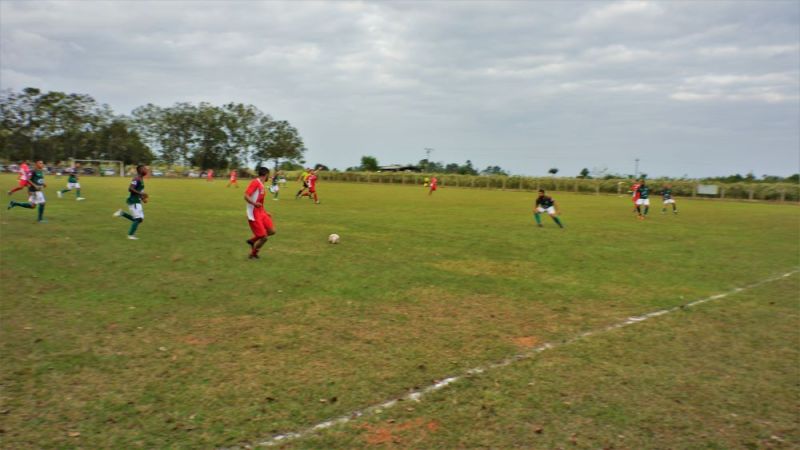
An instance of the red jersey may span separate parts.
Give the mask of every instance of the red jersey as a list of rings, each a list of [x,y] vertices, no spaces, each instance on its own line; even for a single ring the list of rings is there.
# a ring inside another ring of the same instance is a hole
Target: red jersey
[[[209,169],[207,172],[207,177],[208,179],[212,179],[213,177],[213,170]]]
[[[641,184],[637,183],[633,185],[631,189],[632,191],[632,196],[634,200],[638,199],[640,194],[639,193],[639,189],[640,185]]]
[[[258,214],[265,213],[263,205],[266,191],[263,183],[260,178],[255,178],[250,182],[244,194],[254,203],[259,203],[263,206],[257,208],[252,204],[247,202],[247,212],[248,220],[255,220],[255,216]]]
[[[309,188],[311,189],[315,189],[316,185],[317,178],[319,178],[315,175],[313,174],[309,176],[307,180]]]
[[[230,176],[230,180],[232,181],[236,181],[237,177],[237,172],[235,171],[231,171]]]
[[[430,182],[430,186],[433,188],[437,187],[437,178],[433,177],[432,177]]]
[[[27,181],[28,179],[28,175],[30,171],[28,165],[24,163],[22,163],[19,167],[19,180],[22,181]]]

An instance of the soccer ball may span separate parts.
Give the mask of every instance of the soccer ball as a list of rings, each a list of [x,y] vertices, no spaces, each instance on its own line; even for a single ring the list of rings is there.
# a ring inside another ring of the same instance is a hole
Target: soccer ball
[[[328,242],[332,244],[338,244],[340,239],[340,236],[337,234],[330,234],[328,238]]]

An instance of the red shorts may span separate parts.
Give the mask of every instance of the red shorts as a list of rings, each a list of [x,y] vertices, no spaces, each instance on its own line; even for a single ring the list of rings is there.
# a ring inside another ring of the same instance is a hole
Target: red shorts
[[[316,188],[314,187],[309,187],[309,193],[314,194],[312,193],[316,193]]]
[[[20,187],[26,187],[28,184],[29,183],[25,180],[19,180],[19,183],[18,183]]]
[[[255,212],[254,214],[255,220],[248,220],[248,223],[256,238],[259,238],[267,236],[267,232],[270,231],[274,232],[274,226],[270,216],[265,212]]]
[[[430,188],[431,191],[433,191],[437,190],[437,186],[435,185],[431,185]]]

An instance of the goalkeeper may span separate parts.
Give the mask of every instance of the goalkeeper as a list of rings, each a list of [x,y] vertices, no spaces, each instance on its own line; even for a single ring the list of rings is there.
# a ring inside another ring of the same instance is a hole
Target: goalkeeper
[[[144,191],[144,178],[147,174],[147,167],[139,164],[136,168],[137,175],[133,178],[128,188],[129,196],[126,200],[130,213],[123,212],[121,209],[116,211],[112,216],[119,217],[123,217],[131,221],[132,223],[128,233],[128,239],[134,240],[138,239],[135,234],[140,223],[144,221],[143,203],[147,203],[148,195]]]

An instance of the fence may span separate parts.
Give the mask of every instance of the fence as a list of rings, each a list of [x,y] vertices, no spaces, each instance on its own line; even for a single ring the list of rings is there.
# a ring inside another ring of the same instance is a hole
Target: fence
[[[627,179],[588,179],[543,177],[539,178],[515,176],[477,176],[450,174],[435,174],[440,186],[447,187],[533,191],[541,189],[552,191],[572,192],[598,195],[603,194],[627,194],[632,181]],[[665,180],[654,179],[647,181],[654,191],[659,191],[664,184],[671,184],[674,196],[686,197],[778,201],[800,201],[800,184],[788,183],[716,183],[719,187],[719,193],[715,196],[701,195],[697,193],[698,181],[686,180]],[[422,185],[431,175],[395,172],[387,173],[361,172],[337,172],[319,171],[321,181],[332,181],[378,183],[410,185]],[[286,175],[288,180],[296,179],[299,174],[290,172]]]

